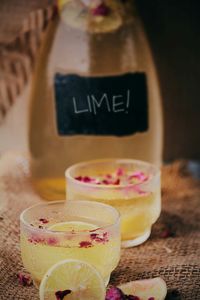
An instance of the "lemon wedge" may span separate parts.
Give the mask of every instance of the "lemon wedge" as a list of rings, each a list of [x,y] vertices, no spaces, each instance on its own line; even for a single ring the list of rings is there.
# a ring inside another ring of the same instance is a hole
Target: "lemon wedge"
[[[123,284],[119,287],[125,294],[130,295],[134,295],[138,297],[142,300],[154,299],[157,300],[164,300],[167,294],[167,287],[165,281],[160,277],[156,277],[158,278],[147,279],[134,281]]]

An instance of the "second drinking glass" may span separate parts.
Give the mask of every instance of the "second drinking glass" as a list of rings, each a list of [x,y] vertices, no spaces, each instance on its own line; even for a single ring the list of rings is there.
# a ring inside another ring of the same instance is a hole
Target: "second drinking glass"
[[[74,165],[66,171],[67,191],[67,199],[74,200],[84,200],[99,201],[114,206],[121,214],[121,223],[122,247],[130,247],[138,245],[147,240],[151,232],[151,227],[159,217],[161,209],[160,180],[160,170],[153,165],[142,161],[127,159],[104,159],[100,160],[85,162]]]

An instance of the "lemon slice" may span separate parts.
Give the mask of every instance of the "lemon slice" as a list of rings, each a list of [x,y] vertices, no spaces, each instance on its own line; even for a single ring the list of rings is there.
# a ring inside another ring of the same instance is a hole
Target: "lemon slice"
[[[82,3],[84,2],[78,1],[60,0],[59,5],[60,13],[62,21],[70,26],[70,27],[85,31],[88,31],[92,33],[102,33],[109,32],[113,31],[117,29],[122,25],[123,19],[124,10],[123,5],[119,2],[115,0],[106,0],[106,3],[111,10],[108,16],[100,16],[102,15],[96,16],[92,15],[89,8]]]
[[[58,231],[69,232],[73,231],[77,232],[84,231],[93,230],[97,228],[97,226],[93,224],[85,222],[77,221],[66,221],[68,222],[63,222],[55,224],[47,228],[53,231]]]
[[[162,278],[158,277],[157,278],[140,280],[130,282],[123,284],[119,287],[125,294],[130,295],[134,295],[138,297],[143,300],[153,299],[160,300],[164,300],[167,294],[167,287],[165,282]]]
[[[105,300],[106,288],[103,279],[94,267],[87,263],[79,260],[74,260],[70,259],[68,260],[64,260],[59,262],[50,268],[44,276],[40,285],[39,296],[40,294],[40,300],[53,300],[60,298],[55,296],[59,294],[61,295],[60,299],[77,300]],[[65,294],[67,296],[64,298]]]
[[[75,28],[81,30],[87,30],[88,26],[88,13],[89,15],[88,9],[84,8],[84,6],[82,2],[78,1],[65,1],[60,7],[60,12],[61,20],[65,23],[69,25],[70,27]]]

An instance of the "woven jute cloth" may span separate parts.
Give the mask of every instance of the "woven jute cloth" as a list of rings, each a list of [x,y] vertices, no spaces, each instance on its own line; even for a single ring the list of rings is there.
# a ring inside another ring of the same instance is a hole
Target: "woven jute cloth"
[[[54,4],[57,1],[51,0],[1,0],[0,3],[0,123],[1,123],[12,105],[15,101],[17,96],[21,93],[31,74],[35,57],[42,39],[42,34],[48,23],[51,19],[54,13]]]
[[[120,263],[116,270],[112,273],[111,284],[115,285],[133,280],[144,278],[149,278],[160,276],[166,281],[168,288],[168,299],[177,299],[200,300],[200,212],[199,208],[200,194],[200,184],[198,180],[193,178],[187,171],[187,163],[183,161],[179,161],[163,167],[162,174],[162,213],[158,221],[153,227],[152,234],[149,240],[145,243],[137,247],[123,250]],[[22,210],[35,203],[41,201],[34,192],[30,184],[29,177],[28,161],[20,154],[9,153],[0,158],[0,202],[1,206],[0,225],[1,234],[0,237],[0,300],[34,300],[39,299],[38,295],[38,291],[33,285],[28,287],[21,286],[18,282],[17,277],[17,273],[23,270],[20,254],[19,241],[19,215]],[[167,237],[163,238],[163,231],[167,228],[173,233]]]

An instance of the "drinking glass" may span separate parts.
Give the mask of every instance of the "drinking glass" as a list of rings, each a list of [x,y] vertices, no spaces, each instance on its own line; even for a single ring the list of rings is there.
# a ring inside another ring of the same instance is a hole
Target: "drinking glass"
[[[130,247],[138,245],[147,240],[150,235],[152,224],[154,224],[160,215],[161,207],[161,195],[160,170],[152,164],[138,160],[126,159],[105,159],[101,160],[97,160],[79,163],[74,165],[67,169],[65,173],[67,186],[67,199],[76,200],[82,200],[99,201],[113,206],[121,213],[121,225],[122,247]]]
[[[101,274],[106,284],[108,283],[111,272],[115,269],[119,261],[120,255],[120,219],[118,211],[111,206],[97,202],[85,201],[57,201],[49,203],[44,203],[33,206],[23,211],[20,217],[21,235],[21,255],[24,266],[31,275],[36,286],[38,287],[44,275],[51,266],[64,259],[78,259],[92,264]]]

